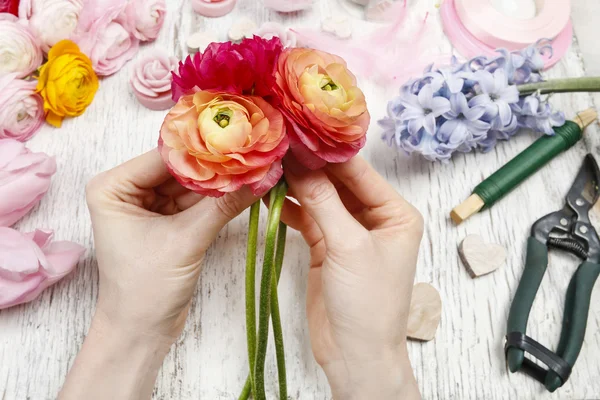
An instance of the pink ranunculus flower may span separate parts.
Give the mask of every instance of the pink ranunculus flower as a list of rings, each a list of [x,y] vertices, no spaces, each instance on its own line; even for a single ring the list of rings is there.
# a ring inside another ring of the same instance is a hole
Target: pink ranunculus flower
[[[295,48],[285,50],[279,58],[276,76],[276,89],[287,124],[291,151],[302,164],[311,169],[321,168],[328,163],[341,163],[347,161],[357,154],[366,142],[366,135],[370,119],[364,94],[357,85],[356,77],[347,69],[345,61],[338,56],[311,49]]]
[[[40,66],[43,60],[43,55],[38,42],[33,33],[26,25],[20,22],[16,16],[6,13],[0,13],[0,76],[7,74],[16,73],[18,78],[23,78],[28,76]]]
[[[21,0],[19,7],[19,18],[28,21],[28,25],[40,42],[42,50],[47,53],[52,46],[58,42],[68,38],[77,26],[80,13],[83,7],[83,0]]]
[[[81,51],[91,59],[94,70],[99,76],[107,76],[113,74],[122,68],[125,63],[134,57],[139,47],[139,40],[123,26],[119,19],[128,2],[121,0],[88,0],[80,15],[79,22],[71,38],[79,46]]]
[[[138,39],[142,41],[150,41],[156,39],[164,22],[166,11],[166,4],[165,0],[130,0],[120,17],[120,20],[125,28],[130,32]]]
[[[153,110],[165,110],[175,105],[175,103],[172,99],[171,89],[172,77],[171,73],[177,66],[178,61],[175,57],[171,57],[163,51],[156,50],[147,54],[136,63],[130,82],[135,95],[142,105]]]
[[[43,98],[36,92],[36,81],[29,81],[18,79],[16,73],[5,75],[0,77],[0,139],[12,138],[23,142],[29,140],[40,128],[44,120]]]
[[[32,301],[45,289],[58,281],[72,271],[85,251],[83,247],[75,243],[64,241],[52,241],[53,231],[38,230],[28,233],[21,233],[13,229],[5,227],[0,227],[0,309]]]
[[[277,183],[283,173],[281,161],[289,146],[282,114],[262,98],[253,96],[243,96],[222,92],[200,91],[196,93],[181,97],[175,106],[166,117],[161,128],[159,142],[159,151],[171,174],[185,187],[203,195],[219,197],[229,192],[233,192],[246,185],[258,196],[263,195]]]
[[[42,153],[34,153],[27,149],[23,143],[12,139],[0,139],[0,227],[12,225],[37,205],[49,188],[52,175],[56,172],[56,164],[54,158]]]

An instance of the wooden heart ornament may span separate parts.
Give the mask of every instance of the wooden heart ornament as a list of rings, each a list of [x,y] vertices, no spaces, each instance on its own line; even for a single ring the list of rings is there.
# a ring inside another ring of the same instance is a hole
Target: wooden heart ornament
[[[461,243],[459,247],[459,253],[464,265],[472,278],[478,277],[492,272],[505,263],[507,253],[505,248],[498,244],[485,243],[481,237],[477,235],[468,235]]]
[[[407,333],[408,338],[423,341],[429,341],[433,339],[437,330],[441,317],[442,303],[439,293],[434,287],[427,283],[418,283],[413,288],[412,296],[408,320]]]

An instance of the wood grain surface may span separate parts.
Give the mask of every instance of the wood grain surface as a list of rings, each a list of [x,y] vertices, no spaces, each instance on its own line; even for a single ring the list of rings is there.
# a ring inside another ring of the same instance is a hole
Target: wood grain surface
[[[532,222],[546,213],[559,209],[586,152],[600,157],[600,130],[597,124],[588,129],[584,140],[560,156],[489,211],[480,213],[457,227],[449,220],[449,210],[467,197],[474,186],[535,140],[539,134],[525,131],[486,154],[457,155],[449,164],[434,163],[394,152],[379,139],[381,131],[375,122],[384,115],[386,101],[394,94],[390,89],[363,82],[373,120],[366,148],[362,153],[376,169],[425,215],[426,227],[415,281],[428,282],[439,290],[443,303],[440,327],[433,342],[410,342],[410,357],[424,399],[600,399],[600,286],[593,295],[584,347],[569,381],[552,396],[540,384],[523,375],[506,373],[503,348],[508,309],[523,268],[525,244]],[[57,239],[72,240],[87,247],[87,254],[74,273],[29,304],[0,311],[0,400],[54,400],[82,343],[94,311],[98,288],[98,276],[89,217],[84,198],[84,185],[92,176],[154,147],[164,113],[147,110],[137,103],[128,85],[132,66],[130,62],[122,71],[102,81],[96,99],[84,116],[66,122],[60,130],[46,126],[29,144],[30,148],[57,156],[58,169],[49,192],[38,207],[16,227],[24,232],[39,227],[55,229]],[[154,399],[235,399],[247,374],[243,293],[244,285],[243,270],[247,223],[246,213],[226,227],[209,252],[184,333],[172,349],[161,369],[154,394]],[[282,310],[291,399],[329,399],[331,395],[324,375],[314,361],[310,349],[304,303],[309,252],[298,234],[291,232],[280,287],[280,303]],[[291,26],[319,27],[324,16],[345,12],[339,0],[316,0],[312,10],[283,16],[264,8],[260,0],[239,0],[234,13],[219,19],[208,19],[195,15],[188,0],[168,0],[168,16],[157,42],[143,46],[137,58],[152,47],[162,47],[179,58],[186,54],[185,40],[193,31],[208,30],[224,41],[233,20],[245,15],[259,24],[270,19]],[[547,346],[556,346],[560,331],[565,290],[578,261],[564,254],[551,254],[548,272],[536,299],[527,332]],[[575,37],[568,55],[546,74],[548,78],[600,74],[600,55],[598,47],[600,4],[597,0],[572,1]],[[506,266],[493,273],[473,281],[460,262],[456,246],[467,234],[479,234],[485,241],[503,244],[508,250]],[[551,102],[570,117],[577,111],[600,104],[600,95],[563,94],[552,97]],[[409,5],[418,13],[429,12],[440,54],[453,51],[441,30],[436,0],[412,0]],[[352,18],[355,37],[370,27],[368,23]],[[277,373],[272,350],[267,362],[267,376]],[[277,398],[275,379],[268,379],[268,398]]]

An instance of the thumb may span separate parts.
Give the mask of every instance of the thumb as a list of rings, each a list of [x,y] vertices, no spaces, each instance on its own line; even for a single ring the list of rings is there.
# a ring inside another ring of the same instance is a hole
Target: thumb
[[[192,234],[198,238],[207,239],[212,242],[222,228],[260,198],[254,195],[248,186],[244,186],[240,190],[226,194],[219,198],[207,197],[202,200],[193,206],[175,216],[184,225],[186,230],[192,230]]]
[[[314,171],[309,171],[301,167],[295,159],[288,159],[285,165],[284,171],[287,182],[301,206],[315,221],[323,233],[325,240],[330,243],[342,239],[350,233],[355,232],[362,227],[351,215],[344,206],[335,187],[324,172],[320,170]]]

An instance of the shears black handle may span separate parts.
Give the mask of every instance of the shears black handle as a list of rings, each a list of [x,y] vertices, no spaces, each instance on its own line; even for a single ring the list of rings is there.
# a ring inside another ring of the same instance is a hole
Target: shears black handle
[[[555,354],[534,340],[525,335],[528,319],[532,305],[548,265],[548,246],[531,236],[528,241],[526,264],[518,287],[510,309],[507,330],[507,344],[505,348],[507,363],[511,372],[522,370],[544,384],[551,393],[563,385],[568,378],[582,347],[586,329],[592,291],[596,280],[600,274],[600,264],[585,261],[580,265],[570,281],[566,296],[562,330],[558,347]],[[546,370],[525,357],[526,351],[549,367]]]

